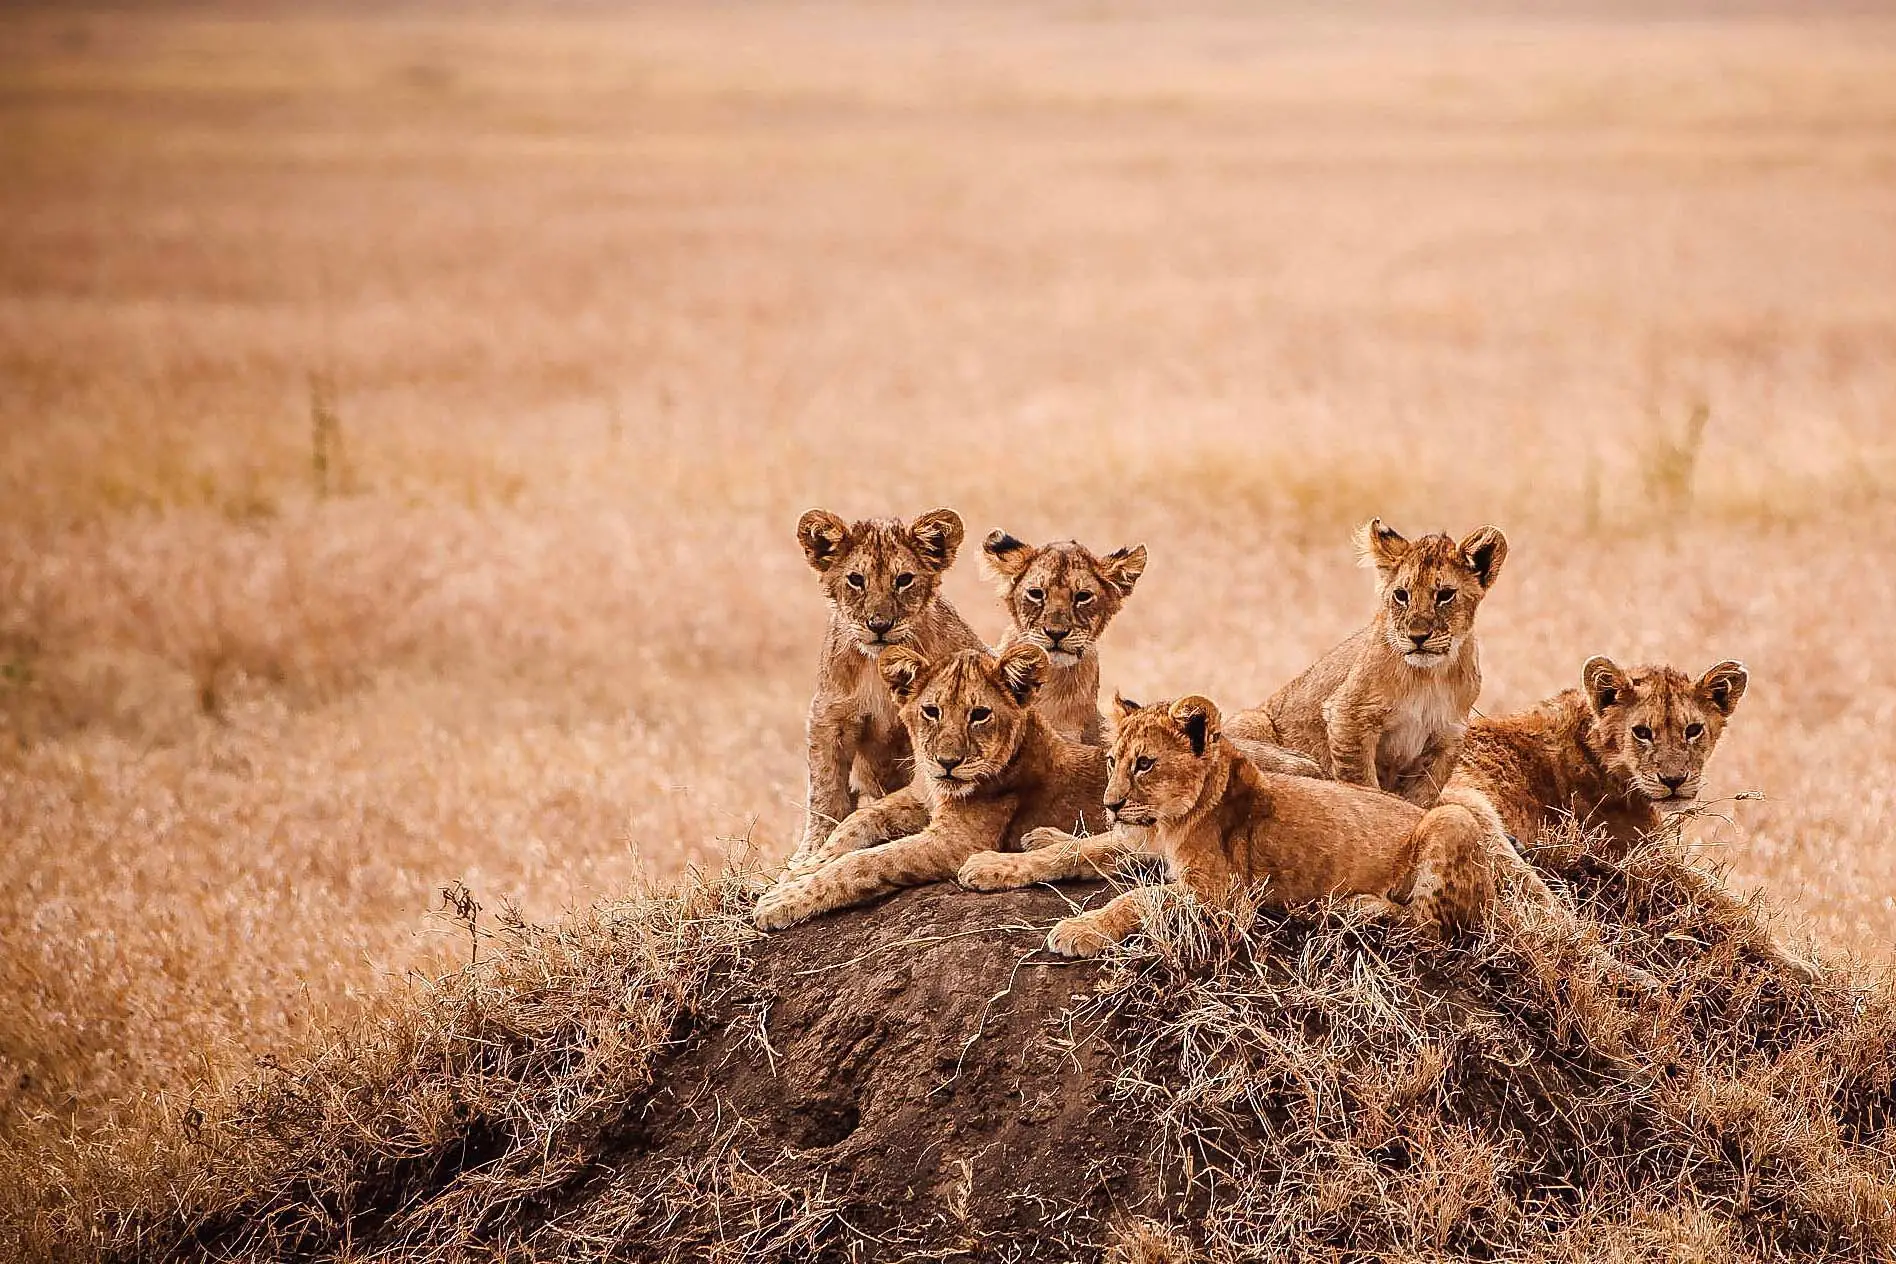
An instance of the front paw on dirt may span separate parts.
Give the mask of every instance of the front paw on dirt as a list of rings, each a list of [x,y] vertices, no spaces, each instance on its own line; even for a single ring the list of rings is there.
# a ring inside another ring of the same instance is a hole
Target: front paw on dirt
[[[753,923],[761,931],[770,932],[785,929],[807,918],[807,892],[803,883],[797,882],[782,883],[768,891],[760,898],[753,915]]]
[[[965,888],[976,891],[987,892],[1012,889],[1027,884],[1020,871],[1018,858],[1009,854],[990,851],[975,854],[964,861],[957,875],[957,882]]]
[[[1090,918],[1084,916],[1061,920],[1050,930],[1047,940],[1047,949],[1060,956],[1070,958],[1088,958],[1097,956],[1113,943],[1113,939],[1102,932]]]

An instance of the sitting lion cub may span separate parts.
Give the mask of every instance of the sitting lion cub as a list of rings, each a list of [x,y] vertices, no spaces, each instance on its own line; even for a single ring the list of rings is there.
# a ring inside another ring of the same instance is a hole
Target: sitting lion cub
[[[941,576],[952,563],[965,531],[954,511],[938,508],[905,525],[893,520],[846,522],[834,514],[816,508],[803,514],[796,531],[811,567],[819,574],[831,609],[807,724],[808,789],[805,828],[795,856],[810,856],[857,806],[907,783],[910,757],[908,735],[875,665],[894,646],[912,647],[931,657],[981,645],[981,640],[939,590]]]
[[[994,655],[981,648],[934,659],[902,646],[884,651],[879,664],[881,676],[900,703],[916,756],[917,781],[926,787],[929,820],[917,833],[838,855],[812,870],[788,878],[761,897],[754,922],[762,930],[779,930],[829,911],[855,905],[900,888],[952,878],[966,858],[976,852],[1016,847],[1025,833],[1044,826],[1093,829],[1104,828],[1105,752],[1056,734],[1031,706],[1050,669],[1046,653],[1035,644],[1018,644]],[[880,813],[906,814],[908,808],[885,801],[867,805],[850,818],[851,825]]]
[[[1435,801],[1456,762],[1459,741],[1482,684],[1473,625],[1477,608],[1498,576],[1507,555],[1507,540],[1496,527],[1483,526],[1458,542],[1438,533],[1410,542],[1376,518],[1358,533],[1359,552],[1378,572],[1379,607],[1373,621],[1276,692],[1263,706],[1231,717],[1230,736],[1273,743],[1311,757],[1334,779],[1389,791],[1425,808]]]
[[[1544,829],[1569,819],[1604,831],[1609,846],[1621,854],[1661,828],[1667,818],[1695,804],[1705,768],[1748,685],[1748,670],[1739,661],[1721,661],[1694,679],[1668,666],[1643,666],[1627,671],[1602,655],[1585,662],[1581,684],[1514,716],[1477,719],[1469,729],[1448,792],[1492,815],[1497,825],[1522,843],[1535,861],[1558,869],[1567,858],[1535,846]],[[1793,954],[1762,926],[1750,946],[1765,957],[1811,976],[1817,967]],[[1734,898],[1708,877],[1682,865],[1680,872],[1703,902],[1729,905]]]
[[[1279,906],[1335,895],[1355,895],[1379,909],[1398,909],[1425,926],[1464,927],[1478,922],[1494,892],[1491,865],[1508,844],[1483,836],[1490,822],[1456,802],[1425,811],[1395,798],[1347,784],[1261,771],[1222,735],[1218,708],[1204,697],[1148,706],[1122,702],[1108,764],[1107,808],[1120,823],[1149,827],[1148,849],[1163,857],[1173,884],[1210,901],[1222,901],[1236,888],[1264,884],[1264,898]],[[1118,842],[1112,837],[1081,840],[1042,830],[1026,841],[1033,850],[1017,855],[983,854],[968,858],[957,875],[965,886],[988,891],[1095,874]],[[1138,929],[1151,906],[1151,888],[1123,893],[1098,910],[1062,920],[1049,933],[1048,948],[1064,956],[1092,956]]]

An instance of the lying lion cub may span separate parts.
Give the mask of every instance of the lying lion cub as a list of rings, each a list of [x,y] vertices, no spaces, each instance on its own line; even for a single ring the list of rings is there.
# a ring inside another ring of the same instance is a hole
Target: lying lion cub
[[[1559,870],[1571,858],[1537,844],[1544,829],[1571,820],[1602,831],[1608,847],[1619,856],[1696,803],[1705,769],[1749,683],[1745,665],[1727,659],[1694,678],[1665,665],[1623,669],[1608,658],[1596,655],[1583,665],[1581,687],[1564,691],[1517,715],[1476,720],[1469,730],[1448,793],[1486,813],[1524,845],[1537,863]],[[1814,977],[1819,967],[1795,954],[1767,929],[1760,926],[1749,946],[1768,959]],[[1683,865],[1678,872],[1702,903],[1731,907],[1735,899],[1710,877]]]
[[[1280,906],[1336,895],[1354,895],[1380,910],[1397,910],[1425,925],[1455,928],[1478,922],[1494,892],[1490,863],[1508,844],[1485,836],[1488,819],[1452,802],[1426,812],[1395,797],[1341,783],[1263,772],[1222,735],[1219,709],[1204,697],[1143,707],[1121,700],[1109,762],[1106,807],[1121,824],[1150,826],[1147,848],[1165,859],[1173,885],[1211,901],[1223,900],[1237,887],[1264,883],[1264,898]],[[969,857],[957,876],[970,888],[992,890],[1093,875],[1121,844],[1113,837],[1081,840],[1043,829],[1025,841],[1034,849],[1016,856],[988,853]],[[1100,909],[1056,923],[1047,940],[1049,949],[1064,956],[1092,956],[1138,929],[1151,906],[1153,888],[1123,893]]]
[[[882,651],[879,672],[898,701],[915,751],[918,783],[926,787],[929,820],[917,833],[843,853],[770,889],[756,906],[755,923],[762,930],[779,930],[829,911],[855,905],[900,888],[952,878],[966,858],[977,852],[1016,847],[1027,832],[1046,826],[1099,829],[1108,824],[1101,797],[1106,783],[1105,752],[1055,733],[1031,706],[1051,666],[1044,649],[1024,642],[994,655],[983,649],[965,650],[934,661],[901,645]],[[882,831],[877,814],[906,819],[911,806],[884,800],[858,809],[843,826],[851,834]]]
[[[1370,624],[1336,647],[1260,706],[1231,717],[1229,735],[1273,743],[1315,758],[1327,776],[1399,795],[1422,808],[1433,804],[1455,765],[1459,743],[1482,684],[1473,626],[1477,610],[1498,576],[1508,553],[1504,535],[1492,526],[1481,527],[1458,542],[1445,535],[1430,535],[1411,542],[1376,518],[1357,535],[1360,554],[1378,570],[1378,610]]]

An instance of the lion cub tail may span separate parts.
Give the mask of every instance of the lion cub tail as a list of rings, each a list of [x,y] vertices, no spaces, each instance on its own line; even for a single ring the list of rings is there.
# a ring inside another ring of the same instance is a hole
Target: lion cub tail
[[[1410,914],[1417,922],[1446,931],[1460,931],[1478,927],[1495,896],[1491,858],[1493,823],[1488,814],[1462,802],[1444,801],[1425,813],[1415,830],[1415,875],[1409,901]]]

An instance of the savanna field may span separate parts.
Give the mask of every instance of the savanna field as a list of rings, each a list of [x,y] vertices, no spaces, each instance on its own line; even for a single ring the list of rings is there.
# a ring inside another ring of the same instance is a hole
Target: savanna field
[[[1584,659],[1748,664],[1752,683],[1708,776],[1701,857],[1784,911],[1788,932],[1883,969],[1896,943],[1896,671],[1888,654],[1896,614],[1896,20],[1865,6],[1445,9],[1078,3],[981,7],[565,5],[468,13],[443,7],[8,8],[0,22],[0,742],[0,1180],[34,1200],[107,1171],[162,1119],[470,955],[442,889],[535,923],[738,857],[783,858],[802,824],[803,723],[825,612],[792,530],[812,505],[855,518],[957,508],[970,534],[946,591],[982,634],[998,638],[1004,618],[974,563],[986,531],[1149,548],[1150,566],[1102,645],[1105,688],[1252,706],[1370,616],[1372,577],[1353,565],[1350,528],[1376,514],[1407,533],[1501,525],[1512,551],[1479,620],[1489,715],[1575,685]]]

